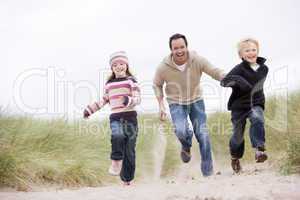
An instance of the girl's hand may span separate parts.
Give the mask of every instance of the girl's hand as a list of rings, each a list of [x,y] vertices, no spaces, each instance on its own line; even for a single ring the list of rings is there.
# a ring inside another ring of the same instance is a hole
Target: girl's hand
[[[90,113],[85,109],[83,113],[83,116],[86,120],[90,115]]]
[[[128,106],[129,101],[129,97],[128,96],[124,96],[122,97],[123,99],[123,104],[124,106]]]

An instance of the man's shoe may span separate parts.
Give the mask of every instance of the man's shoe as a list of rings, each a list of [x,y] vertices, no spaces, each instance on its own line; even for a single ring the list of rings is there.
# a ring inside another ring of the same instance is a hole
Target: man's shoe
[[[191,155],[190,148],[185,150],[183,149],[182,148],[181,152],[180,156],[181,154],[181,158],[184,163],[188,163],[191,159]]]
[[[255,159],[257,163],[261,163],[267,160],[268,156],[267,155],[264,151],[259,151],[258,149],[255,153]]]

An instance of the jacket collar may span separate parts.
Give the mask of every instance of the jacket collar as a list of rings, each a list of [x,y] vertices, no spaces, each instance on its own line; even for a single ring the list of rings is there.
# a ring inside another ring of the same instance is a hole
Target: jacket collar
[[[261,65],[265,63],[266,62],[266,58],[262,57],[257,57],[257,64]],[[244,65],[251,67],[250,66],[249,62],[245,61],[247,60],[242,59],[243,66]]]

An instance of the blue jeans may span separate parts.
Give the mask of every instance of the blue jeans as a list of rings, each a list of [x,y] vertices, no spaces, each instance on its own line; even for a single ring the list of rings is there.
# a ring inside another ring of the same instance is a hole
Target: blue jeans
[[[244,139],[244,134],[246,123],[247,117],[249,120],[251,125],[250,126],[250,140],[253,148],[257,148],[263,150],[264,150],[265,140],[264,117],[263,109],[259,106],[255,106],[248,110],[235,110],[231,112],[231,119],[233,126],[233,134],[231,138],[229,143],[231,156],[235,158],[242,158],[244,153],[245,144]]]
[[[135,170],[136,164],[135,165],[136,157],[136,153],[135,151],[136,143],[138,128],[137,123],[133,123],[122,119],[120,121],[118,120],[114,120],[110,121],[110,126],[112,134],[111,135],[111,146],[112,144],[111,159],[114,160],[123,160],[122,168],[120,174],[121,180],[124,181],[128,182],[134,179]]]
[[[175,127],[175,133],[181,144],[183,150],[191,148],[192,144],[192,138],[194,133],[198,142],[201,156],[201,171],[204,176],[210,176],[213,172],[213,167],[211,150],[211,146],[209,134],[206,124],[206,117],[204,101],[202,99],[189,105],[171,104],[169,106],[172,120]],[[193,131],[189,128],[188,119],[188,115],[192,123]]]

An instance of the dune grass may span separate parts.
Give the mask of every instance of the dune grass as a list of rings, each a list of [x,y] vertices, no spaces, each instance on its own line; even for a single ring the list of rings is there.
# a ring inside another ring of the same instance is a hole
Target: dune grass
[[[110,132],[108,121],[101,122],[80,120],[70,124],[62,119],[52,120],[40,120],[27,117],[21,117],[11,116],[0,112],[0,186],[8,186],[24,190],[34,185],[61,185],[62,187],[99,186],[118,182],[120,178],[108,176],[107,171],[110,164]],[[286,99],[282,97],[274,97],[268,98],[265,111],[267,150],[271,160],[278,164],[283,173],[300,173],[300,122],[300,92],[295,92]],[[139,115],[139,132],[136,149],[137,155],[137,161],[136,180],[152,178],[157,167],[161,167],[159,177],[167,177],[173,175],[181,164],[179,156],[180,147],[173,131],[172,124],[168,121],[163,123],[158,120],[156,115]],[[228,165],[229,155],[228,143],[232,130],[229,112],[221,112],[208,115],[208,125],[210,132],[215,162],[221,165]],[[242,162],[254,162],[254,155],[249,140],[248,127],[246,127],[246,151]],[[162,162],[156,158],[164,155]],[[160,138],[165,139],[163,143]],[[162,150],[160,145],[164,145]],[[195,144],[193,148],[198,148]]]
[[[299,123],[300,115],[300,91],[299,91],[289,95],[288,101],[287,106],[288,104],[288,123],[286,135],[287,137],[287,143],[285,157],[283,164],[281,168],[284,174],[296,173],[300,174],[300,121]]]
[[[107,164],[107,159],[101,158],[106,154],[109,145],[108,141],[101,139],[102,135],[96,134],[94,135],[83,131],[78,132],[75,125],[69,125],[62,120],[44,121],[34,120],[30,118],[17,118],[1,117],[0,123],[1,129],[1,139],[0,168],[1,184],[11,186],[26,185],[30,185],[34,183],[41,183],[48,182],[70,186],[75,185],[97,185],[101,183],[102,178],[105,174],[104,168]]]
[[[48,184],[60,185],[64,187],[97,186],[114,183],[119,181],[119,177],[112,177],[107,174],[107,170],[110,164],[110,131],[108,121],[99,122],[93,121],[80,121],[70,124],[61,119],[53,120],[39,120],[26,117],[11,117],[1,115],[0,120],[0,186],[7,186],[19,188],[29,188],[33,185]],[[160,133],[158,131],[160,123],[156,116],[152,115],[144,115],[139,117],[139,132],[136,149],[137,153],[137,162],[136,179],[139,180],[147,178],[153,178],[154,166],[158,164],[154,162],[154,154],[155,144],[155,140]],[[168,145],[175,143],[175,137],[168,142]],[[166,163],[168,164],[173,159],[169,159]],[[168,151],[168,156],[173,152]]]

